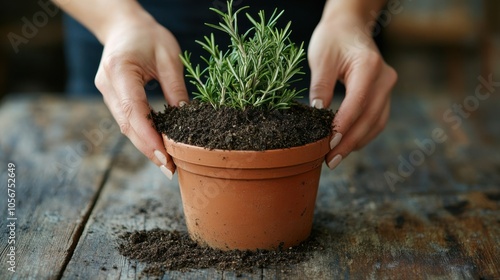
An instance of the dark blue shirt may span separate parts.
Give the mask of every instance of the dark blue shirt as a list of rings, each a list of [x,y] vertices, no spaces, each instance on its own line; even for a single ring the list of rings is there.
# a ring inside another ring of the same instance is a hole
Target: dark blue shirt
[[[200,46],[194,42],[213,32],[220,47],[228,46],[228,41],[223,34],[208,27],[204,23],[217,23],[220,19],[218,15],[208,9],[212,7],[222,10],[226,10],[226,1],[219,0],[209,1],[181,0],[144,0],[139,2],[157,21],[171,31],[177,39],[183,51],[187,50],[192,53],[193,62],[200,63],[199,56],[204,54]],[[103,48],[96,38],[84,27],[66,14],[64,19],[65,27],[65,46],[68,76],[67,91],[72,96],[89,95],[98,95],[99,93],[94,84],[94,78],[97,71]],[[235,0],[233,4],[235,9],[245,6],[251,6],[245,11],[256,17],[258,10],[265,10],[270,15],[276,8],[286,11],[279,22],[283,27],[288,21],[292,20],[292,40],[298,43],[304,41],[306,47],[316,25],[319,21],[324,4],[324,0],[316,1],[290,0],[286,1],[242,0]],[[160,85],[154,80],[144,86],[148,94],[161,94]],[[301,83],[296,87],[308,87],[309,73],[307,63],[303,63],[305,74]],[[249,24],[243,16],[239,22],[242,30],[248,29]],[[188,91],[194,90],[187,82]]]

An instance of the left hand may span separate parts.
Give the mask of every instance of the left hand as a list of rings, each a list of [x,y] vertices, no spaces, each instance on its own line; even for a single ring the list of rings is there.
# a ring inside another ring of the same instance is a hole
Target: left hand
[[[316,28],[311,39],[308,52],[308,59],[312,74],[310,90],[310,100],[312,105],[316,107],[329,107],[333,96],[333,90],[337,79],[344,83],[346,87],[346,95],[333,121],[335,131],[330,143],[331,150],[326,157],[326,161],[331,170],[335,167],[354,150],[360,149],[376,137],[384,128],[389,116],[390,106],[390,93],[397,79],[396,71],[384,62],[371,36],[363,32],[363,21],[358,17],[345,15],[329,21],[321,21]]]

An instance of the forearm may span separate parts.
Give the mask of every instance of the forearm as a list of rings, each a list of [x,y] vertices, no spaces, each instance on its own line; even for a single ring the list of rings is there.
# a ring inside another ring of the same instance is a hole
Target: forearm
[[[133,0],[89,0],[83,1],[51,0],[62,9],[69,14],[86,27],[97,37],[100,42],[104,44],[109,33],[112,32],[114,26],[125,23],[143,20],[153,20],[151,16],[143,9],[137,1]]]
[[[322,21],[327,21],[334,20],[340,17],[346,16],[349,17],[353,17],[364,22],[368,22],[373,19],[373,12],[378,13],[382,8],[386,4],[387,0],[329,0],[326,4],[323,13],[322,17]]]

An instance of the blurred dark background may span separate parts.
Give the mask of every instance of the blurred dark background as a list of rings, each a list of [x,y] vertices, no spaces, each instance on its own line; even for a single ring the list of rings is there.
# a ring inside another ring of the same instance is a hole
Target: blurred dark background
[[[431,92],[444,92],[456,94],[463,94],[475,90],[478,75],[486,77],[493,73],[496,80],[500,79],[500,1],[490,0],[443,0],[437,1],[431,0],[409,1],[393,1],[399,8],[390,10],[388,6],[378,19],[378,25],[384,27],[377,39],[387,61],[397,69],[400,79],[395,91],[417,93],[422,91]],[[53,16],[45,12],[45,17],[40,13],[43,9],[37,1],[18,0],[20,1],[4,1],[0,10],[0,33],[2,37],[0,51],[0,97],[8,93],[36,93],[40,92],[61,93],[65,90],[66,75],[63,44],[64,40],[62,24],[62,13],[58,12]],[[12,34],[22,35],[24,25],[26,20],[40,25],[28,40],[13,47],[12,40],[22,40]]]
[[[63,92],[66,78],[65,72],[63,44],[63,31],[60,11],[52,17],[46,13],[36,1],[19,0],[21,1],[3,1],[0,10],[0,33],[2,37],[0,49],[0,95],[10,92]],[[24,37],[22,28],[26,21],[32,22],[35,16],[39,24],[45,23],[41,28],[35,26],[36,30],[26,30],[30,37],[26,43],[22,43],[23,39],[20,40],[17,53],[10,41],[18,39],[14,34]],[[40,10],[47,16],[41,15]]]

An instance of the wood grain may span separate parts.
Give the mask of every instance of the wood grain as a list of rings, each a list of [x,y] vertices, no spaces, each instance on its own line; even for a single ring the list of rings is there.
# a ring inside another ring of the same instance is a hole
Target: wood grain
[[[483,103],[457,126],[442,116],[453,104],[463,102],[444,96],[403,96],[394,96],[390,120],[384,133],[362,150],[352,154],[333,172],[323,167],[314,224],[314,234],[324,249],[313,252],[309,260],[291,267],[274,267],[240,275],[234,272],[208,269],[185,272],[170,271],[159,278],[166,279],[336,279],[341,278],[364,279],[496,279],[500,278],[500,132],[497,112],[500,102],[495,96]],[[117,249],[120,234],[129,231],[158,228],[185,230],[176,178],[170,181],[126,140],[115,133],[84,157],[74,172],[65,172],[64,180],[58,184],[56,171],[50,169],[54,161],[70,161],[66,147],[75,147],[81,139],[81,130],[94,128],[99,114],[106,115],[102,107],[56,99],[49,102],[20,101],[4,103],[0,112],[0,128],[11,133],[2,136],[0,153],[2,161],[15,160],[19,167],[20,186],[18,215],[22,220],[19,238],[21,244],[19,268],[23,274],[15,274],[19,278],[110,279],[134,279],[148,276],[142,273],[145,265],[121,256]],[[410,155],[417,150],[423,151],[423,160],[404,176],[398,170],[402,158],[410,162]],[[428,143],[435,128],[441,128],[447,140],[435,144],[433,151],[426,154],[418,143]],[[391,171],[404,179],[391,186],[384,175]],[[4,120],[12,120],[30,129],[23,129]],[[66,105],[70,107],[71,113],[65,112]],[[0,258],[3,266],[5,253]],[[6,221],[0,221],[2,228]]]
[[[175,175],[174,181],[169,181],[155,165],[151,163],[131,145],[128,141],[114,161],[112,170],[86,227],[81,240],[76,249],[75,253],[64,274],[62,279],[72,279],[84,276],[89,279],[102,279],[106,278],[119,279],[134,279],[145,276],[141,273],[145,266],[132,260],[127,259],[119,254],[117,247],[119,243],[119,235],[127,231],[148,230],[155,228],[186,230],[185,226],[181,218],[182,214],[180,196]],[[165,275],[166,279],[221,279],[224,272],[208,269],[184,273],[173,271]]]
[[[3,103],[0,110],[0,130],[2,134],[0,142],[1,181],[0,188],[1,197],[0,210],[6,214],[7,205],[6,194],[7,162],[13,162],[16,166],[16,215],[17,219],[16,238],[16,273],[7,272],[6,255],[7,235],[3,233],[6,228],[6,216],[2,214],[0,225],[2,232],[0,236],[1,252],[0,259],[1,279],[58,279],[73,252],[99,191],[112,157],[113,149],[119,142],[121,137],[112,123],[103,130],[102,139],[94,144],[81,133],[94,129],[102,120],[111,118],[101,101],[69,103],[57,98],[36,96],[31,98],[14,98]]]

